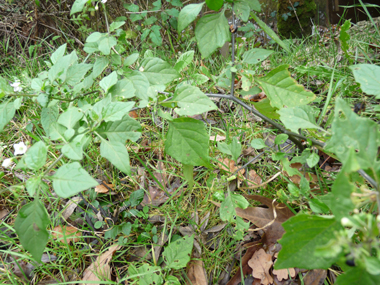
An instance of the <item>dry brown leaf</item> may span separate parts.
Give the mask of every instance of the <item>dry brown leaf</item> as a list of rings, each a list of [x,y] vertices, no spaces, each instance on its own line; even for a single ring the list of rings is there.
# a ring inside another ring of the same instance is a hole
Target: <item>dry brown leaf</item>
[[[250,180],[246,182],[248,182],[248,187],[260,185],[262,182],[262,178],[257,174],[255,170],[254,171],[253,169],[249,171],[249,175],[248,180]]]
[[[318,179],[317,175],[303,171],[302,170],[302,164],[300,163],[294,163],[290,165],[293,168],[299,170],[302,175],[310,182],[310,186],[312,187],[316,185],[318,185]],[[289,176],[286,171],[283,171],[284,175],[288,177],[293,183],[299,185],[301,180],[301,177],[298,175]],[[310,180],[310,176],[311,174],[311,178]]]
[[[99,256],[97,258],[88,268],[86,268],[84,272],[82,281],[103,281],[110,280],[111,278],[111,269],[109,265],[110,260],[111,262],[112,256],[120,247],[121,246],[116,244],[116,245],[111,246],[108,250]],[[92,284],[90,283],[86,283],[86,285],[87,285]]]
[[[273,200],[259,195],[244,195],[248,199],[253,199],[260,202],[269,208],[253,207],[249,207],[245,209],[236,208],[237,215],[241,217],[250,221],[258,227],[260,228],[264,227],[265,237],[265,241],[268,246],[277,242],[277,240],[281,238],[285,231],[281,224],[294,215],[293,213],[286,205],[275,202],[273,204]],[[276,214],[276,219],[274,215],[274,214]]]
[[[148,186],[148,188],[149,194],[145,193],[144,196],[143,200],[141,203],[142,206],[149,205],[158,206],[162,204],[168,200],[170,198],[164,194],[166,193],[158,188],[159,187]]]
[[[5,208],[3,209],[1,209],[0,212],[0,219],[4,218],[7,214],[8,216],[9,211]]]
[[[129,116],[132,118],[136,118],[134,119],[138,118],[138,115],[136,111],[134,110],[129,112]]]
[[[105,183],[103,180],[103,183],[96,186],[95,188],[95,192],[98,193],[108,193],[110,189],[113,190],[114,185],[112,184]]]
[[[248,261],[252,258],[253,255],[257,250],[262,248],[262,245],[261,240],[257,242],[254,242],[250,243],[244,246],[248,248],[246,252],[241,260],[241,264],[243,275],[244,276],[251,274],[252,270],[252,268],[248,265]],[[236,285],[240,283],[242,274],[241,275],[240,269],[234,276],[234,277],[230,279],[227,285]]]
[[[224,169],[223,170],[231,173],[231,174],[235,172],[238,168],[235,164],[235,161],[232,160],[228,158],[224,158],[224,159],[219,158],[218,161],[220,162],[219,166],[220,164],[221,169]],[[238,173],[239,178],[243,178],[244,172],[245,174],[245,170],[243,167]]]
[[[215,136],[210,136],[209,140],[212,141],[222,141],[226,139],[226,137],[224,136],[217,135]]]
[[[74,211],[77,206],[78,206],[78,201],[79,203],[82,199],[82,198],[78,196],[74,196],[76,197],[72,197],[67,203],[66,202],[65,209],[62,214],[62,216],[66,221],[69,218]]]
[[[324,282],[327,276],[327,271],[322,269],[315,269],[310,271],[303,277],[304,285],[320,285],[324,284]]]
[[[277,270],[275,269],[273,270],[273,274],[277,276],[277,278],[279,281],[286,280],[289,278],[289,273],[292,278],[294,278],[296,276],[296,272],[294,268],[291,268],[287,269],[281,269]]]
[[[60,242],[66,243],[77,242],[79,241],[82,234],[76,227],[70,226],[64,226],[60,225],[53,228],[52,233],[53,239],[54,239]]]
[[[187,267],[187,275],[191,283],[187,283],[187,284],[198,285],[207,285],[208,283],[206,273],[204,267],[203,261],[199,260],[194,260],[190,261]]]
[[[248,262],[248,264],[252,269],[252,275],[256,278],[261,279],[261,284],[266,285],[273,283],[273,279],[269,272],[269,271],[273,264],[272,257],[271,255],[266,253],[264,249],[260,249],[254,253],[252,257]]]

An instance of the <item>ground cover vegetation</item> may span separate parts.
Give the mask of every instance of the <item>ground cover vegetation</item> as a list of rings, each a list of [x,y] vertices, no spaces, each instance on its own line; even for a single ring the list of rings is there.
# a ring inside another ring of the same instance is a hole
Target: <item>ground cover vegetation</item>
[[[75,0],[69,8],[73,23],[81,28],[79,35],[72,32],[69,42],[38,42],[21,52],[5,38],[2,44],[3,51],[11,49],[24,61],[18,63],[9,57],[0,77],[0,112],[1,206],[0,281],[5,284],[74,284],[251,284],[380,284],[379,225],[379,155],[380,135],[378,126],[380,86],[379,50],[380,44],[379,20],[370,18],[369,22],[356,27],[346,20],[338,32],[327,37],[318,34],[302,39],[281,39],[259,18],[261,6],[257,0],[209,1],[190,4],[179,1],[126,4],[127,16],[112,17],[111,1]],[[231,42],[228,58],[219,55],[219,49]],[[89,22],[92,13],[103,21]],[[39,55],[42,50],[49,50],[48,55]]]

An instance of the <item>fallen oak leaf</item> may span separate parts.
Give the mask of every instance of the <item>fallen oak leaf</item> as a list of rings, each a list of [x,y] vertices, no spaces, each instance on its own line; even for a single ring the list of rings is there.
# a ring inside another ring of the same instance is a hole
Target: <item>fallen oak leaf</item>
[[[252,269],[252,275],[256,278],[261,279],[261,284],[266,285],[273,283],[273,278],[270,274],[269,271],[273,264],[272,257],[271,255],[266,253],[264,249],[260,249],[254,253],[252,257],[248,262],[248,264]]]
[[[98,193],[108,193],[110,189],[113,190],[114,185],[112,184],[108,184],[103,181],[103,182],[95,187],[95,192]]]
[[[281,224],[290,218],[295,215],[293,213],[285,204],[281,204],[269,198],[258,195],[245,195],[246,198],[255,200],[267,206],[269,208],[253,207],[249,207],[245,209],[236,208],[237,215],[241,217],[250,221],[265,232],[265,243],[269,246],[276,243],[282,236],[285,232]]]
[[[241,264],[242,272],[241,274],[240,270],[235,274],[233,278],[231,278],[227,284],[228,285],[235,285],[240,284],[242,275],[245,276],[252,273],[252,268],[248,265],[248,261],[252,258],[253,254],[258,250],[262,248],[263,245],[261,240],[258,241],[249,243],[244,246],[248,248],[246,252],[241,260]]]
[[[276,275],[278,280],[280,281],[289,279],[289,274],[293,279],[296,275],[296,272],[294,268],[289,268],[287,269],[281,269],[277,270],[275,269],[273,270],[273,274]]]
[[[235,164],[235,161],[228,158],[220,159],[222,158],[218,159],[221,169],[232,174],[238,170],[238,168]],[[241,169],[240,169],[237,176],[242,179],[245,172],[245,169],[243,168]]]
[[[88,268],[86,268],[84,272],[82,281],[101,281],[110,280],[111,278],[111,269],[109,265],[109,263],[112,259],[112,255],[120,248],[120,245],[114,244],[116,245],[111,246],[108,250],[99,256],[97,258]],[[94,283],[86,283],[86,285],[92,284]]]

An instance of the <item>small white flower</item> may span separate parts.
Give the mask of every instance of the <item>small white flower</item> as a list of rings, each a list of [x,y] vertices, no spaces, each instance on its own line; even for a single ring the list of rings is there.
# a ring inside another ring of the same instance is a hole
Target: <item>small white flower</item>
[[[143,72],[144,71],[144,67],[142,65],[139,69],[140,72]]]
[[[14,83],[10,84],[14,89],[14,92],[20,92],[22,91],[22,87],[19,85],[21,84],[20,81],[16,80]]]
[[[14,145],[15,152],[14,153],[15,157],[17,155],[21,155],[25,153],[27,151],[27,147],[24,142],[20,142],[20,143]]]
[[[12,159],[10,158],[8,158],[4,160],[2,164],[2,167],[7,168],[9,168],[13,163]]]
[[[108,0],[101,0],[101,1],[104,5],[107,1]]]

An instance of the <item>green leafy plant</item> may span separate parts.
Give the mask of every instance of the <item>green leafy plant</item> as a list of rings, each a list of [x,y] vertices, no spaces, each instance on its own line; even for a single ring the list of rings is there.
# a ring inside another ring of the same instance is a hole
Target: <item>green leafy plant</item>
[[[233,9],[240,20],[247,21],[250,15],[264,31],[287,52],[291,49],[275,35],[252,11],[260,12],[259,1],[238,1],[233,4],[222,1],[206,1],[207,6],[218,13],[203,15],[197,22],[194,32],[201,58],[207,58],[228,41],[232,40],[232,60],[214,82],[221,86],[230,88],[230,94],[206,94],[196,86],[197,78],[189,83],[179,82],[180,74],[191,62],[195,52],[187,51],[173,65],[157,57],[148,49],[142,58],[138,53],[125,54],[125,36],[121,28],[126,21],[116,21],[107,26],[107,32],[93,32],[87,37],[84,50],[89,55],[81,61],[75,50],[68,53],[66,44],[59,47],[46,63],[48,70],[41,72],[27,87],[16,81],[11,87],[5,78],[0,78],[0,130],[2,131],[29,97],[40,105],[42,133],[22,157],[17,157],[17,169],[26,170],[32,174],[23,185],[34,200],[19,210],[14,226],[23,246],[39,263],[49,237],[47,228],[51,223],[41,198],[48,190],[47,181],[51,182],[54,191],[59,197],[68,198],[99,184],[81,164],[90,146],[98,146],[101,158],[109,161],[118,171],[130,175],[131,169],[126,141],[137,142],[143,130],[140,124],[128,115],[132,109],[150,106],[168,125],[165,135],[165,153],[182,164],[189,191],[194,185],[193,166],[213,167],[209,152],[209,135],[204,123],[191,117],[217,108],[209,96],[227,99],[245,108],[281,132],[275,139],[275,145],[279,146],[290,140],[300,149],[300,155],[293,160],[314,168],[318,160],[315,150],[320,149],[341,161],[343,166],[333,183],[331,192],[317,198],[310,189],[309,183],[299,170],[292,168],[288,156],[279,149],[271,158],[281,162],[283,168],[288,174],[302,176],[299,187],[290,182],[288,186],[289,195],[282,190],[280,198],[307,201],[311,211],[301,208],[300,213],[284,223],[285,234],[280,241],[282,247],[275,268],[327,268],[337,262],[346,273],[338,277],[337,284],[348,284],[349,280],[359,280],[375,284],[379,282],[379,232],[377,215],[359,213],[359,208],[364,205],[380,205],[378,197],[380,172],[380,164],[377,153],[380,142],[379,126],[372,120],[358,116],[342,98],[336,98],[330,127],[322,121],[333,93],[331,89],[324,110],[312,106],[317,97],[291,77],[288,65],[281,65],[263,76],[256,75],[255,67],[275,52],[256,48],[235,55],[235,13],[231,31],[224,13],[226,9]],[[139,284],[161,284],[165,281],[179,284],[178,278],[170,275],[171,270],[184,268],[190,259],[194,236],[172,240],[163,252],[165,266],[162,270],[157,264],[128,267],[129,279],[139,279]],[[219,215],[223,221],[236,224],[235,238],[241,239],[250,225],[237,215],[236,208],[247,208],[249,203],[243,196],[229,192],[225,195],[213,195],[222,201]],[[362,91],[370,95],[379,96],[379,67],[371,64],[360,64],[351,66],[355,80],[360,84]],[[258,111],[234,95],[235,78],[241,78],[244,90],[260,87],[267,96],[266,102],[256,105]],[[205,3],[187,5],[178,14],[178,32],[194,22]],[[125,222],[108,230],[105,237],[113,239],[121,233],[127,236],[139,227],[138,223]],[[237,160],[241,152],[241,144],[235,136],[230,143],[218,143],[219,150]],[[159,46],[159,29],[153,18],[146,18],[147,29],[142,32]],[[158,241],[157,228],[148,223],[139,233],[139,241]],[[141,191],[132,195],[125,207],[134,207],[142,201]],[[70,14],[83,11],[89,1],[76,0]],[[147,207],[137,212],[131,210],[124,212],[125,218],[138,213],[142,219],[147,219]],[[266,146],[263,140],[256,139],[251,142],[252,147],[263,150]],[[360,181],[357,171],[371,184],[358,189],[356,184]],[[357,267],[347,268],[344,263],[353,260]],[[162,109],[169,108],[176,112],[175,117]],[[50,159],[49,153],[59,153],[57,157]],[[162,2],[156,1],[154,5],[159,8]],[[95,227],[103,227],[104,223],[98,223]],[[87,99],[96,93],[94,100]],[[135,12],[135,6],[127,6]],[[142,19],[137,13],[136,21]],[[119,242],[125,244],[127,239]]]

